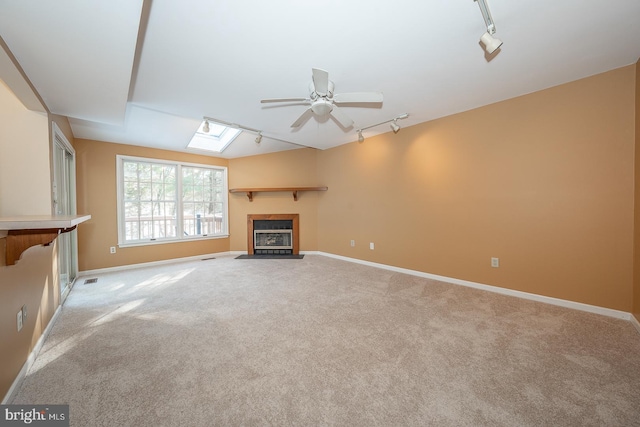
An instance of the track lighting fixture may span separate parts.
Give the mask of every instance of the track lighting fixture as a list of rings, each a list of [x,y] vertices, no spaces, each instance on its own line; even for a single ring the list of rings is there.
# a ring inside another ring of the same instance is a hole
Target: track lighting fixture
[[[210,122],[214,124],[214,126],[223,126],[229,128],[236,129],[240,131],[244,131],[256,134],[256,143],[260,143],[262,139],[262,131],[257,129],[252,128],[238,124],[224,121],[218,119],[205,116],[203,118],[204,122],[202,126],[202,131],[206,133],[210,132]]]
[[[400,130],[400,126],[397,124],[397,120],[405,119],[409,117],[409,113],[404,113],[392,119],[381,122],[376,124],[361,128],[356,130],[358,135],[358,142],[363,142],[365,139],[361,131],[371,128],[382,125],[382,124],[391,123],[391,128],[395,134]]]
[[[486,25],[487,31],[481,36],[480,41],[485,47],[486,52],[490,54],[494,53],[503,43],[499,38],[493,37],[496,31],[495,25],[489,9],[486,3],[486,0],[473,0],[478,3],[484,20]]]
[[[222,153],[232,141],[242,132],[247,132],[256,134],[255,143],[260,144],[263,136],[261,130],[255,129],[248,127],[210,117],[204,116],[202,122],[191,141],[187,147],[217,152]]]
[[[222,153],[237,136],[242,132],[248,132],[256,135],[255,140],[255,144],[261,144],[264,135],[261,130],[230,122],[210,117],[204,116],[203,120],[191,141],[186,148],[191,148]],[[301,144],[281,139],[267,135],[268,141],[275,141],[307,148],[315,148],[308,145]]]
[[[488,33],[490,32],[485,32],[482,36],[480,40],[484,44],[486,52],[490,54],[491,54],[500,47],[503,43],[500,39],[493,37]]]

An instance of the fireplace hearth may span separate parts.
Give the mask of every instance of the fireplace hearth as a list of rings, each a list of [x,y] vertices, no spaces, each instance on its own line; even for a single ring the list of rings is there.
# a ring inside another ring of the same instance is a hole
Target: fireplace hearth
[[[299,214],[249,214],[247,218],[248,255],[298,255],[299,251]]]

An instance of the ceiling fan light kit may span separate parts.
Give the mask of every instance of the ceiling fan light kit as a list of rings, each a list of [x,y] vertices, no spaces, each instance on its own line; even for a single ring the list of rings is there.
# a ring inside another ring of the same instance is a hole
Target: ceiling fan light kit
[[[324,99],[318,99],[320,100],[314,102],[311,107],[311,109],[313,113],[319,116],[324,116],[331,113],[333,109],[333,104],[330,102]]]

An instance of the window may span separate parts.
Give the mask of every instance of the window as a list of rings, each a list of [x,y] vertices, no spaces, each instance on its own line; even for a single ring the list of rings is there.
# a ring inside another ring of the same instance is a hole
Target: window
[[[118,176],[118,224],[120,245],[134,245],[200,238],[227,237],[227,170],[223,167],[218,167],[121,156],[117,156]]]

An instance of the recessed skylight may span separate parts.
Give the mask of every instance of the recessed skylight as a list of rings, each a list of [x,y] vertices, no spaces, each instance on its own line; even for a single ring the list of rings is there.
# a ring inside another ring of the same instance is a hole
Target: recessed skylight
[[[187,146],[187,148],[210,151],[219,153],[223,152],[230,143],[241,133],[240,129],[233,128],[210,121],[204,120],[200,125],[198,129]],[[208,126],[208,132],[205,131]]]

